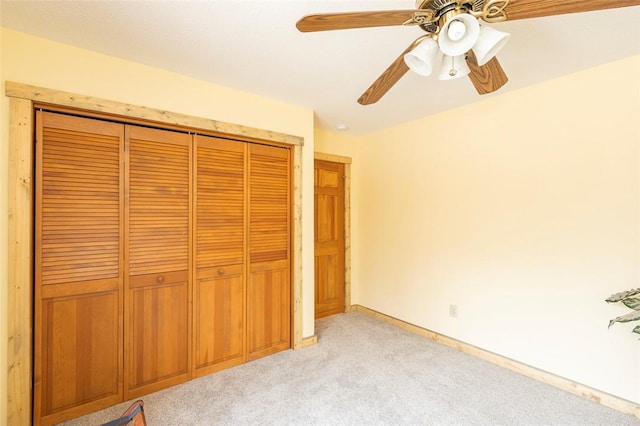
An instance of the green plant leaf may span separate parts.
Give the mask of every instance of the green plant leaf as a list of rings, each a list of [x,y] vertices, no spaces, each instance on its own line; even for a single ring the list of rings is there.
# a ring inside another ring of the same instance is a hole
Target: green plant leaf
[[[625,315],[617,317],[609,322],[609,327],[615,323],[617,322],[624,323],[633,321],[638,320],[640,320],[640,311],[634,311]]]
[[[640,310],[640,298],[636,297],[637,298],[629,297],[622,300],[622,303],[629,308],[636,310]]]
[[[640,326],[636,326],[632,331],[632,332],[640,334]]]
[[[635,294],[640,294],[640,288],[635,288],[637,289],[633,289],[613,294],[608,299],[607,297],[606,302],[618,302],[630,296],[637,295]]]

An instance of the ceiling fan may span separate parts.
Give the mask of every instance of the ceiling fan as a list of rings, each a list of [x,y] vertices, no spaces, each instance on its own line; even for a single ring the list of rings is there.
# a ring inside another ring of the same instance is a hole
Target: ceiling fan
[[[447,80],[468,76],[479,94],[491,93],[499,89],[508,81],[507,77],[495,55],[507,42],[509,34],[495,30],[488,26],[480,25],[479,20],[489,23],[625,7],[640,5],[640,0],[416,0],[416,10],[396,10],[317,14],[305,16],[297,22],[296,26],[300,32],[313,32],[331,30],[403,25],[420,27],[426,33],[411,43],[362,95],[357,101],[363,105],[373,104],[383,97],[391,88],[409,69],[424,76],[430,75],[434,70],[436,61],[441,57],[440,79]]]

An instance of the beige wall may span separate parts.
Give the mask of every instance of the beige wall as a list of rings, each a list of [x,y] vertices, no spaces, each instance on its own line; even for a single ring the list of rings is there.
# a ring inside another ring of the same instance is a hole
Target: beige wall
[[[617,324],[608,331],[607,320],[629,310],[603,302],[612,293],[639,286],[640,202],[639,148],[640,142],[640,55],[532,87],[483,99],[468,106],[368,135],[358,142],[354,161],[358,171],[352,174],[352,220],[361,229],[353,239],[352,301],[370,308],[615,395],[640,403],[640,346],[630,324]],[[449,317],[449,304],[458,305],[458,318]]]
[[[314,119],[312,110],[280,102],[244,92],[207,83],[176,74],[34,37],[2,28],[1,34],[1,77],[3,94],[6,80],[160,109],[304,137],[302,169],[303,175],[303,260],[303,338],[314,334],[313,311],[313,188]],[[6,235],[7,217],[7,198],[8,100],[3,95],[0,114],[1,125],[0,156],[0,214],[0,235]],[[1,314],[0,320],[0,419],[6,418],[6,379],[7,323],[6,314]],[[0,312],[6,312],[7,264],[7,241],[4,237],[0,243]]]
[[[362,137],[352,136],[347,132],[332,131],[321,128],[316,128],[314,132],[315,144],[315,152],[328,153],[335,155],[347,157],[353,157],[357,155],[358,142],[362,140]]]

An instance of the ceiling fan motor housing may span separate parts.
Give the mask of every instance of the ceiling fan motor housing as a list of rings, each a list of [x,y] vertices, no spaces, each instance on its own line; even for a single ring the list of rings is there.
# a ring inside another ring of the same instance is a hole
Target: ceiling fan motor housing
[[[459,14],[473,12],[482,11],[484,0],[463,1],[449,0],[416,0],[416,9],[429,10],[433,11],[434,20],[419,25],[424,31],[433,35],[437,35],[444,26],[449,21]]]
[[[477,12],[482,11],[485,0],[462,0],[464,1],[456,0],[416,0],[416,9],[430,10],[434,11],[436,16],[439,16],[452,10],[458,9],[466,11],[472,11]]]

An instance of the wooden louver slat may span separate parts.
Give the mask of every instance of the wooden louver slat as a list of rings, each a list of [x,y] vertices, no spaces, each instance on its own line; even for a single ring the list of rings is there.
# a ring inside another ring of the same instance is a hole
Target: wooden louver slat
[[[129,142],[129,275],[138,275],[176,270],[186,270],[188,266],[189,244],[189,135],[181,135],[183,143],[167,143],[132,137]]]
[[[288,258],[289,229],[288,196],[289,198],[288,154],[286,150],[271,149],[268,153],[262,154],[258,148],[254,148],[250,162],[250,205],[251,211],[249,229],[249,250],[251,263],[274,261]],[[273,153],[280,153],[279,157]]]
[[[119,233],[116,227],[119,222],[119,138],[114,136],[93,134],[45,127],[43,131],[42,164],[42,197],[41,201],[42,227],[41,239],[42,285],[47,285],[91,279],[117,278],[119,265]],[[94,155],[85,155],[92,151]]]
[[[243,264],[244,238],[244,146],[236,143],[201,138],[198,147],[197,193],[197,238],[196,263],[200,267]]]

